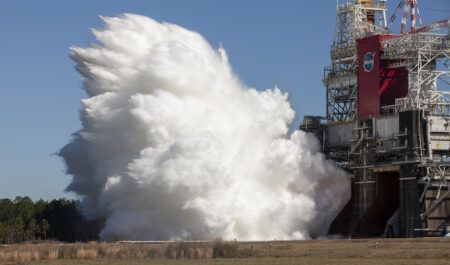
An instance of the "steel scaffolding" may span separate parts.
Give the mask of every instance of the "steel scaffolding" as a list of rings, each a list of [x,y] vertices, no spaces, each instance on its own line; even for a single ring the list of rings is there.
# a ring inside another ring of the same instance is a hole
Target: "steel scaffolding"
[[[403,35],[390,39],[384,40],[381,44],[383,52],[382,59],[386,59],[392,62],[387,66],[393,68],[402,67],[406,67],[409,74],[408,79],[409,85],[407,97],[397,99],[395,107],[400,110],[412,110],[423,109],[437,115],[450,115],[450,42],[449,35],[444,35],[429,33],[418,33],[414,34]]]
[[[363,37],[372,35],[388,33],[386,21],[386,1],[382,0],[357,0],[353,1],[348,1],[343,4],[338,4],[336,26],[333,43],[330,54],[331,58],[331,66],[325,69],[323,82],[326,88],[327,102],[327,119],[329,123],[347,121],[355,119],[357,110],[357,70],[358,64],[356,46],[356,40]]]

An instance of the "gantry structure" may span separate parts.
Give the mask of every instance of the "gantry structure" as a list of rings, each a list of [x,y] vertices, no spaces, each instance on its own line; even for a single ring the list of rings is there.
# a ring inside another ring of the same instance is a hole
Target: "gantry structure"
[[[323,81],[326,88],[327,104],[327,111],[326,115],[328,122],[341,122],[355,119],[357,112],[357,69],[358,63],[357,59],[356,40],[370,35],[379,34],[388,34],[386,16],[387,8],[385,0],[371,1],[373,0],[358,0],[342,3],[338,2],[337,7],[337,11],[336,25],[333,42],[330,54],[331,60],[331,66],[326,68]]]
[[[322,142],[323,152],[352,175],[352,198],[332,225],[331,232],[355,236],[398,236],[402,237],[440,235],[450,230],[450,24],[448,19],[422,26],[417,0],[401,0],[388,21],[386,0],[348,0],[337,4],[336,28],[330,54],[331,66],[325,68],[323,83],[326,89],[326,117],[306,116],[300,128],[315,133]],[[389,31],[388,22],[393,22],[403,8],[399,35]]]

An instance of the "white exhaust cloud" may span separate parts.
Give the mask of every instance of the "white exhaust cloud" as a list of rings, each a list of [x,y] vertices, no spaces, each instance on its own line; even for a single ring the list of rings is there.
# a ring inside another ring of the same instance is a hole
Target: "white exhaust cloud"
[[[277,88],[258,91],[243,85],[233,72],[224,49],[214,50],[201,35],[172,24],[158,22],[147,17],[131,14],[125,14],[119,17],[102,17],[106,27],[92,30],[99,42],[87,48],[72,47],[69,53],[82,77],[88,98],[82,100],[81,114],[82,128],[60,152],[67,166],[67,173],[73,175],[73,180],[67,189],[81,196],[83,212],[88,218],[106,217],[106,224],[100,235],[103,240],[149,240],[186,239],[189,229],[190,239],[213,239],[217,238],[247,240],[288,239],[308,239],[326,234],[331,222],[350,197],[350,178],[320,153],[320,146],[316,138],[299,130],[288,135],[288,127],[295,115],[288,101],[288,96]]]

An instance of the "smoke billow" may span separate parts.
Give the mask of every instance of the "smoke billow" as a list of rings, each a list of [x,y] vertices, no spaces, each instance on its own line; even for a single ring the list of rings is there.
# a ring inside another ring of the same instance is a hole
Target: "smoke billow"
[[[149,240],[185,238],[189,229],[191,239],[209,239],[218,238],[247,240],[278,239],[305,239],[326,234],[330,223],[349,198],[349,180],[347,175],[321,154],[318,141],[311,135],[297,130],[288,136],[288,127],[295,115],[288,101],[288,96],[277,88],[259,91],[242,84],[233,72],[223,49],[214,50],[199,34],[173,24],[161,23],[140,15],[126,14],[120,17],[104,18],[105,28],[92,30],[99,42],[88,48],[71,47],[70,55],[82,77],[87,99],[82,100],[81,118],[82,128],[60,152],[67,166],[67,173],[73,175],[73,180],[67,189],[81,196],[84,215],[90,218],[106,217],[106,224],[100,235],[103,239]]]

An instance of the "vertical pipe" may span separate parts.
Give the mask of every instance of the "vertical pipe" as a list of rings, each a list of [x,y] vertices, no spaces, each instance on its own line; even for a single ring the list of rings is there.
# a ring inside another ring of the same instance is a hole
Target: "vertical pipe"
[[[326,150],[325,149],[325,138],[326,136],[325,129],[326,128],[322,127],[322,151]]]
[[[423,110],[422,113],[422,119],[425,120],[426,120],[426,132],[427,150],[427,155],[429,160],[432,161],[433,159],[432,147],[431,142],[430,129],[431,131],[431,120],[426,119]]]
[[[418,142],[418,147],[416,146],[414,146],[416,151],[417,149],[418,151],[420,160],[422,161],[423,157],[423,152],[422,154],[423,146],[423,134],[421,118],[421,114],[422,110],[415,110],[414,113],[413,117],[416,117],[415,122],[413,125],[416,130],[417,128],[417,132],[414,134],[413,132],[413,137],[415,137]],[[413,143],[415,144],[415,140]]]
[[[382,28],[387,29],[387,21],[386,14],[386,10],[383,10],[383,21],[384,27]]]

